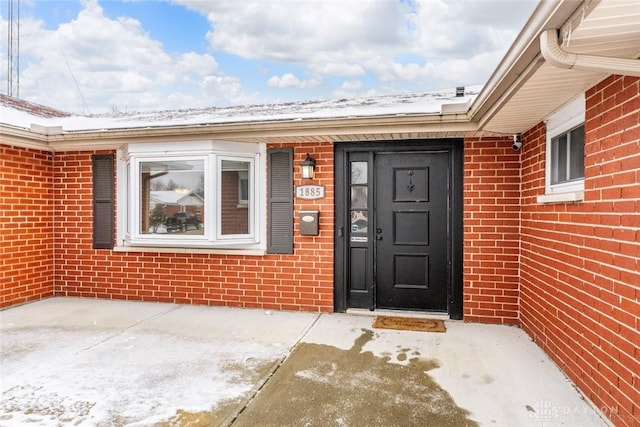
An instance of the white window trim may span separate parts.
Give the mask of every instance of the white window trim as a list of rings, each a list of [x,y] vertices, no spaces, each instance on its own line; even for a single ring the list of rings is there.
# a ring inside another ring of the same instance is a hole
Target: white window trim
[[[129,208],[129,215],[128,219],[130,227],[129,241],[133,244],[142,244],[176,246],[188,246],[192,245],[197,246],[205,244],[209,238],[210,232],[205,229],[205,233],[201,235],[192,235],[185,239],[182,235],[158,234],[149,234],[140,232],[140,203],[138,199],[139,191],[130,191]],[[174,161],[203,161],[204,175],[205,182],[211,182],[211,177],[209,172],[211,161],[210,156],[206,155],[182,155],[176,151],[176,155],[134,155],[132,162],[132,173],[130,177],[129,189],[140,189],[140,174],[139,172],[141,163],[167,160]],[[205,190],[205,200],[214,196]],[[205,207],[205,216],[207,216],[207,210]],[[209,224],[206,220],[204,224]],[[205,186],[206,189],[211,186]]]
[[[176,252],[193,251],[199,253],[222,253],[233,252],[259,255],[266,253],[266,200],[266,148],[265,144],[236,143],[221,141],[203,141],[201,142],[187,142],[130,144],[118,150],[117,175],[117,247],[119,251],[150,249],[163,252]],[[137,185],[135,162],[154,158],[171,159],[186,158],[206,158],[210,165],[215,163],[216,167],[205,167],[205,182],[211,183],[205,187],[205,200],[211,200],[205,210],[209,231],[205,231],[205,236],[195,235],[187,237],[177,236],[140,235],[137,231],[139,211],[137,193],[131,185]],[[210,177],[210,171],[217,170],[219,158],[251,161],[253,169],[250,179],[250,191],[254,196],[254,204],[250,213],[251,235],[217,237],[219,224],[215,214],[219,207],[214,194],[218,192],[218,177]]]
[[[584,178],[582,179],[551,185],[551,143],[552,139],[559,135],[569,131],[585,122],[585,95],[583,93],[551,115],[545,120],[546,128],[546,148],[545,171],[545,194],[537,197],[538,203],[550,203],[575,202],[583,200],[584,196]]]
[[[218,155],[216,168],[217,172],[216,183],[216,193],[219,194],[222,192],[222,181],[221,177],[222,171],[222,162],[226,160],[230,161],[249,162],[251,166],[249,176],[249,201],[255,193],[255,185],[256,163],[254,159],[248,157],[226,156]],[[222,235],[222,218],[220,215],[216,215],[215,221],[216,225],[216,240],[221,241],[239,241],[245,239],[254,239],[254,225],[259,213],[255,208],[249,211],[249,234],[229,235]],[[216,211],[221,211],[222,200],[219,197],[216,201]],[[251,205],[247,202],[247,206]]]
[[[248,198],[252,193],[252,189],[251,184],[253,183],[253,179],[246,174],[243,173],[242,175],[247,175],[246,177],[239,175],[238,186],[238,208],[247,208],[249,204],[249,199],[242,198],[242,181],[246,180],[248,185]]]

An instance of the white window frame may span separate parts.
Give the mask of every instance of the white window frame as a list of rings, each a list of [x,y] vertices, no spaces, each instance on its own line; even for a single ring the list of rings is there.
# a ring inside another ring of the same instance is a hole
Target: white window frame
[[[266,250],[266,148],[263,144],[235,143],[220,141],[205,141],[201,142],[130,144],[119,150],[117,170],[118,176],[118,244],[116,250],[126,250],[149,247],[171,250],[188,249],[198,249],[245,250],[249,253],[261,253]],[[154,234],[140,233],[140,198],[139,167],[142,162],[160,160],[204,160],[205,200],[203,224],[204,235]],[[249,183],[249,233],[240,235],[222,235],[220,231],[220,198],[216,197],[220,190],[220,177],[222,160],[242,161],[250,163]]]
[[[545,172],[545,194],[537,197],[539,203],[571,202],[584,200],[584,178],[556,184],[552,184],[551,173],[552,175],[552,140],[558,136],[563,134],[585,123],[585,95],[581,94],[576,98],[559,109],[545,120],[546,128],[546,149]]]
[[[255,211],[255,207],[251,209],[251,204],[252,197],[255,193],[255,160],[247,157],[227,156],[219,155],[217,159],[216,193],[221,195],[222,189],[222,161],[246,162],[250,162],[250,168],[248,176],[249,182],[249,199],[245,205],[249,207],[249,234],[238,234],[234,235],[230,234],[224,235],[222,233],[222,219],[221,215],[216,215],[217,236],[217,240],[224,241],[243,240],[241,239],[253,238],[253,224],[260,213]],[[221,213],[222,207],[222,199],[218,198],[216,202],[216,211]]]
[[[209,195],[207,190],[209,186],[205,184],[211,182],[210,169],[210,156],[201,154],[193,154],[191,155],[134,155],[131,159],[131,165],[132,171],[129,188],[130,192],[130,215],[128,219],[130,226],[130,241],[139,243],[146,242],[150,244],[173,245],[187,245],[191,242],[196,245],[208,240],[209,228],[207,218],[203,224],[207,224],[202,235],[191,235],[187,237],[179,234],[154,234],[142,233],[140,229],[140,174],[140,165],[145,162],[168,161],[203,161],[205,188],[205,204]],[[205,219],[207,215],[207,210],[205,206]]]
[[[252,193],[251,186],[253,180],[249,177],[248,173],[239,174],[238,185],[238,207],[248,207],[250,198]],[[247,181],[247,198],[243,198],[243,181]]]

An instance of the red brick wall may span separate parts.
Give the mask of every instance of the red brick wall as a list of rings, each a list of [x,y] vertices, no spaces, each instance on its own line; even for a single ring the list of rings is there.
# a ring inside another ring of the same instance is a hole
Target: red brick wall
[[[509,138],[470,138],[465,140],[464,205],[464,315],[466,320],[521,325],[583,391],[617,426],[640,424],[640,150],[640,79],[612,76],[587,92],[585,167],[585,200],[577,203],[538,204],[536,198],[544,192],[545,128],[542,123],[525,133],[522,152],[511,151]],[[320,184],[326,187],[326,198],[318,201],[295,200],[295,254],[287,255],[246,256],[236,255],[119,252],[92,249],[91,152],[51,153],[0,146],[0,249],[2,286],[0,303],[3,307],[52,295],[63,295],[294,310],[333,311],[333,220],[334,216],[333,145],[285,144],[295,148],[295,184]],[[300,236],[297,221],[299,210],[320,210],[320,236]],[[317,160],[316,180],[302,183],[297,165],[308,152]]]
[[[0,307],[5,307],[39,299],[53,295],[53,236],[54,232],[52,191],[53,187],[53,158],[50,152],[19,148],[0,144]]]
[[[616,426],[640,426],[640,118],[640,78],[612,76],[586,92],[585,200],[575,203],[538,204],[535,197],[544,193],[545,125],[538,125],[524,135],[523,160],[521,291],[521,325]]]
[[[237,171],[228,171],[222,173],[221,181],[221,189],[222,231],[223,234],[247,234],[249,226],[249,215],[247,206],[239,206],[239,192],[238,185],[240,180]]]
[[[511,150],[511,138],[484,137],[484,138],[465,138],[464,156],[464,320],[471,321],[510,324],[518,324],[519,239],[520,215],[520,153]]]
[[[133,252],[118,252],[92,249],[92,191],[91,152],[69,152],[56,154],[55,173],[56,224],[55,281],[57,295],[121,299],[292,310],[322,311],[329,312],[333,310],[333,147],[329,143],[322,147],[302,143],[285,145],[295,147],[294,184],[301,185],[297,164],[309,153],[316,158],[318,166],[314,184],[326,185],[326,199],[310,202],[297,201],[294,209],[320,209],[320,235],[316,237],[300,236],[296,225],[294,236],[295,253],[291,255],[270,255],[262,256]]]

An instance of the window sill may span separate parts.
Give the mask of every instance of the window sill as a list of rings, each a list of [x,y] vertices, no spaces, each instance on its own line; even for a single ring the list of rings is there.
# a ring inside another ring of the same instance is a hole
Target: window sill
[[[562,203],[579,202],[584,200],[584,191],[576,191],[574,192],[570,192],[554,194],[547,194],[541,195],[537,197],[537,203],[545,204],[558,203]]]
[[[139,246],[115,246],[113,250],[116,252],[149,252],[164,253],[187,254],[200,254],[223,255],[237,255],[258,256],[262,256],[266,255],[266,251],[261,249],[222,249],[196,248],[174,247]]]

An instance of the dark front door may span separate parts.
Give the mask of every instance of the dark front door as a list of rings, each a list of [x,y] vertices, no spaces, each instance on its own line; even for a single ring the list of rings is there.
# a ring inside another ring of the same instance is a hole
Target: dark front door
[[[445,140],[441,141],[408,141],[404,143],[338,144],[336,148],[336,272],[335,304],[336,312],[351,308],[446,311],[454,318],[462,317],[462,140]]]
[[[447,248],[448,157],[447,151],[426,153],[380,153],[375,158],[375,262],[376,266],[375,281],[375,308],[422,310],[446,310],[448,277]]]

